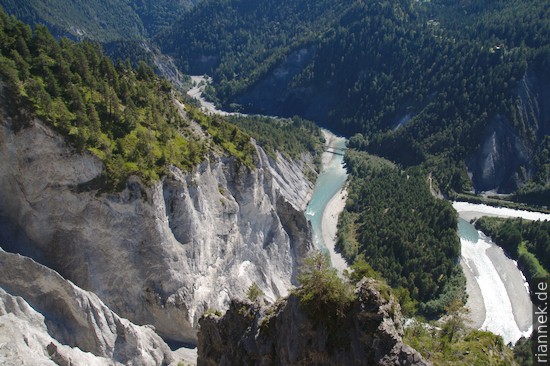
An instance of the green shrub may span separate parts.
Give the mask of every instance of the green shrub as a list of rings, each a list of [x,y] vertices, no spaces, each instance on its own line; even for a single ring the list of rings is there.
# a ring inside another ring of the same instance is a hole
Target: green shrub
[[[353,290],[351,285],[343,281],[338,275],[336,269],[331,268],[328,257],[319,250],[305,260],[305,263],[298,277],[300,285],[294,292],[299,298],[301,307],[316,321],[332,317],[341,318],[345,316],[346,312],[352,304],[355,298]]]
[[[261,299],[264,295],[264,293],[257,284],[258,283],[254,282],[253,283],[249,288],[247,292],[247,297],[250,301],[254,302],[257,300]]]
[[[220,317],[222,316],[222,312],[220,310],[213,308],[208,308],[203,314],[203,316],[216,315],[214,316]]]

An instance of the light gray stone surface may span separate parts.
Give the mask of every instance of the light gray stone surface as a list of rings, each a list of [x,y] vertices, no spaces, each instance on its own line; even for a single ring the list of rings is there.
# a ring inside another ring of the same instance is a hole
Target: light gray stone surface
[[[131,179],[121,193],[108,194],[81,188],[100,176],[103,168],[99,160],[87,153],[77,153],[67,146],[61,137],[37,120],[16,132],[10,127],[10,119],[4,118],[0,131],[0,239],[7,251],[21,253],[53,269],[85,290],[95,293],[113,311],[137,324],[152,324],[161,337],[175,341],[195,343],[197,319],[210,307],[223,309],[228,306],[230,296],[243,296],[250,285],[255,281],[270,299],[286,295],[295,275],[296,267],[312,245],[310,229],[302,213],[312,193],[313,185],[302,174],[304,163],[292,162],[279,156],[275,161],[257,147],[254,170],[241,166],[233,159],[213,154],[192,172],[184,173],[174,167],[162,181],[150,187],[143,186],[137,178]]]
[[[161,365],[170,363],[173,359],[171,350],[151,328],[146,326],[137,326],[113,313],[97,296],[81,289],[63,278],[56,272],[35,262],[32,259],[0,250],[0,332],[0,363],[17,365],[21,364],[34,365],[110,365],[114,364],[133,365]]]

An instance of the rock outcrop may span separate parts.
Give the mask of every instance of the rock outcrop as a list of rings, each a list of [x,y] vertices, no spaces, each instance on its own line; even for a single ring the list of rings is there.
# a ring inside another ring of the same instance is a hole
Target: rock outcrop
[[[160,336],[173,341],[196,343],[196,324],[202,313],[210,307],[221,309],[228,307],[230,296],[242,296],[253,282],[257,283],[269,299],[285,296],[292,283],[295,269],[311,245],[309,227],[302,213],[312,192],[313,185],[304,177],[300,163],[289,161],[280,156],[275,161],[258,148],[254,170],[241,166],[232,158],[214,155],[188,174],[174,168],[162,181],[150,187],[143,186],[137,178],[129,180],[125,189],[119,193],[108,194],[86,189],[104,171],[101,162],[90,154],[76,152],[65,144],[64,139],[36,119],[15,133],[8,118],[4,114],[0,128],[0,242],[6,243],[5,250],[25,255],[52,269],[81,288],[96,294],[111,310],[137,324],[152,324]]]
[[[137,326],[113,313],[97,296],[81,289],[63,278],[56,272],[37,263],[29,258],[5,252],[0,249],[0,327],[0,364],[29,365],[46,364],[69,365],[73,364],[102,365],[122,364],[127,365],[165,365],[173,361],[170,349],[158,335],[148,326]]]
[[[529,68],[517,87],[516,93],[516,105],[518,113],[518,118],[521,125],[526,127],[527,130],[532,131],[534,138],[539,141],[546,135],[550,135],[550,106],[547,102],[550,98],[550,80],[546,77],[539,76],[535,70]]]
[[[474,186],[477,191],[486,191],[495,190],[501,193],[506,193],[511,192],[517,189],[527,177],[520,173],[520,167],[524,166],[530,159],[532,152],[514,129],[509,121],[503,116],[499,115],[492,119],[486,128],[482,140],[482,144],[479,149],[468,162],[469,169],[472,173],[472,181]]]
[[[307,364],[326,365],[427,365],[419,353],[402,342],[403,331],[399,304],[391,297],[385,297],[378,289],[377,283],[371,279],[364,279],[356,286],[356,298],[351,311],[342,319],[332,319],[330,314],[320,321],[310,319],[300,307],[298,298],[293,295],[267,307],[238,300],[234,300],[225,315],[221,317],[213,314],[207,315],[200,320],[198,365],[303,365]]]
[[[500,193],[509,193],[516,190],[536,172],[533,163],[533,157],[544,138],[550,134],[550,106],[546,102],[550,97],[550,83],[547,79],[538,77],[534,70],[529,69],[519,83],[513,97],[516,101],[516,122],[515,126],[506,116],[497,115],[491,119],[484,132],[479,149],[468,160],[468,168],[472,175],[472,180],[476,191],[487,191],[494,190]]]

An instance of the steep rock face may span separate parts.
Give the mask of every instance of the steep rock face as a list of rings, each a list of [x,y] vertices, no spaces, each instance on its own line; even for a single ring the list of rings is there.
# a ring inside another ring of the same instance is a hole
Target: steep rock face
[[[516,99],[516,105],[517,129],[506,117],[498,115],[493,118],[485,129],[480,147],[468,160],[468,168],[471,173],[474,186],[477,191],[483,191],[496,190],[500,193],[508,193],[516,190],[534,174],[533,156],[544,137],[550,134],[550,106],[547,102],[550,97],[550,85],[549,81],[537,76],[533,70],[529,69],[519,83],[513,97]]]
[[[504,116],[496,116],[488,125],[484,133],[483,142],[479,149],[468,162],[469,169],[472,173],[472,179],[474,186],[477,191],[487,191],[495,189],[500,193],[506,193],[516,190],[521,184],[526,177],[520,174],[520,167],[526,164],[529,160],[532,152],[514,130],[509,121]]]
[[[0,337],[0,359],[15,364],[86,364],[109,365],[115,363],[130,365],[158,365],[167,364],[173,361],[170,349],[152,329],[142,326],[137,326],[113,313],[97,296],[81,289],[63,278],[56,272],[39,264],[28,258],[5,252],[0,249]]]
[[[194,343],[196,339],[195,325],[203,311],[210,307],[225,308],[229,303],[229,296],[241,296],[254,281],[269,297],[284,296],[291,284],[294,268],[311,245],[309,227],[300,211],[304,209],[312,191],[312,186],[302,174],[302,167],[281,157],[274,162],[258,147],[255,169],[250,170],[237,164],[232,159],[213,156],[187,175],[174,168],[164,180],[149,188],[141,185],[137,179],[130,180],[122,193],[101,195],[94,191],[80,191],[79,187],[99,176],[102,171],[102,164],[90,154],[78,154],[67,147],[62,138],[37,120],[16,133],[11,129],[9,117],[4,117],[0,132],[0,238],[8,251],[24,254],[53,269],[82,288],[95,293],[116,313],[138,324],[152,324],[160,335],[171,340]]]
[[[299,299],[292,295],[269,307],[265,307],[235,300],[223,317],[208,315],[200,320],[198,365],[301,365],[306,364],[329,365],[428,365],[417,352],[402,342],[403,331],[399,306],[393,298],[385,299],[377,289],[373,279],[365,279],[357,285],[356,292],[357,298],[352,309],[346,317],[329,326],[321,322],[312,321],[299,307]]]
[[[516,93],[518,98],[516,104],[521,125],[526,127],[533,132],[533,137],[538,140],[542,139],[544,135],[550,135],[550,104],[547,102],[550,98],[550,81],[538,76],[534,70],[529,69],[520,82]]]

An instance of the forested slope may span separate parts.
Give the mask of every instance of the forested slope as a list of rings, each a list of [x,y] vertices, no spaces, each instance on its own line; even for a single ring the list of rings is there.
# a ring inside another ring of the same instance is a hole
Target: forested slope
[[[333,20],[349,1],[299,1],[285,0],[276,2],[263,0],[258,1],[248,0],[208,0],[199,3],[191,12],[187,13],[171,28],[157,37],[156,42],[163,51],[174,56],[184,70],[197,74],[208,72],[214,79],[219,89],[218,96],[226,102],[228,97],[236,95],[257,81],[279,63],[295,48],[305,43],[313,41],[323,30],[332,25]]]
[[[78,149],[91,151],[105,162],[107,169],[107,179],[116,186],[132,173],[139,174],[147,180],[157,179],[167,164],[175,164],[185,169],[201,161],[204,147],[188,138],[184,138],[178,131],[185,123],[173,103],[169,83],[158,78],[148,66],[142,63],[138,69],[132,69],[129,65],[121,64],[115,66],[111,60],[104,55],[99,47],[91,43],[76,44],[68,40],[56,41],[44,26],[39,26],[33,31],[25,24],[7,16],[2,11],[0,15],[1,37],[0,73],[5,89],[4,95],[10,100],[11,114],[18,115],[20,123],[25,125],[29,114],[42,118],[71,140]]]
[[[509,175],[518,175],[513,181],[489,181],[474,177],[474,183],[482,190],[493,189],[512,191],[533,177],[541,188],[549,178],[544,166],[547,162],[542,147],[550,117],[543,102],[549,86],[550,30],[550,10],[545,0],[511,0],[460,2],[441,0],[422,2],[408,0],[390,1],[341,1],[331,2],[304,0],[274,5],[269,1],[228,0],[203,2],[172,28],[157,39],[164,51],[174,55],[182,67],[194,72],[207,72],[213,76],[215,89],[209,92],[221,104],[241,110],[290,116],[297,114],[309,117],[349,136],[360,133],[350,141],[352,147],[382,155],[405,166],[421,164],[434,172],[434,179],[445,192],[471,190],[467,169],[476,175],[491,174],[484,165],[470,157],[483,155],[482,147],[493,131],[490,126],[509,133],[502,138],[502,145],[522,144],[518,148],[525,156],[506,167],[495,167]]]
[[[351,151],[346,154],[345,161],[351,176],[348,188],[349,193],[344,213],[340,216],[337,247],[350,263],[365,261],[383,276],[393,288],[399,288],[403,307],[410,299],[419,303],[418,310],[425,315],[436,316],[444,312],[444,308],[453,300],[461,300],[465,289],[464,277],[457,261],[460,255],[460,243],[456,233],[457,217],[450,203],[432,196],[426,177],[420,170],[415,168],[403,171],[385,160],[365,154]]]
[[[545,0],[491,0],[471,2],[440,0],[421,2],[411,0],[385,1],[320,1],[306,0],[273,2],[265,0],[150,1],[146,0],[71,2],[60,0],[46,2],[2,0],[7,11],[28,21],[45,23],[56,34],[108,42],[108,52],[124,59],[152,61],[149,45],[144,50],[142,41],[152,37],[162,51],[173,56],[184,71],[211,74],[215,86],[206,91],[213,100],[235,110],[290,117],[298,114],[352,137],[350,146],[383,156],[404,166],[421,165],[433,174],[436,182],[445,193],[495,190],[508,193],[528,184],[516,198],[533,203],[548,196],[548,141],[545,137],[550,131],[550,110],[544,102],[550,95],[550,10]]]
[[[57,36],[68,36],[77,39],[105,42],[120,40],[142,39],[148,36],[152,35],[170,25],[193,5],[194,0],[133,0],[129,1],[119,0],[46,0],[1,0],[0,5],[4,7],[6,12],[31,25],[37,23],[45,25]]]
[[[187,171],[203,160],[209,151],[224,152],[235,157],[244,165],[251,167],[255,153],[248,134],[219,116],[207,116],[191,105],[185,105],[186,117],[178,108],[170,82],[157,76],[149,66],[142,62],[135,69],[127,63],[113,63],[96,44],[86,42],[78,44],[66,39],[57,42],[44,26],[37,25],[34,31],[27,25],[7,15],[0,9],[0,77],[11,115],[23,129],[32,117],[39,117],[65,136],[78,151],[87,150],[100,158],[106,166],[103,182],[96,182],[108,189],[118,188],[131,173],[138,175],[147,182],[152,182],[164,174],[168,166],[173,165]],[[268,134],[272,136],[283,133],[304,137],[281,147],[281,151],[288,151],[295,156],[307,151],[318,150],[319,130],[310,124],[298,121],[294,124],[271,125]],[[194,121],[211,137],[212,141],[201,139],[192,132],[190,120]],[[303,127],[309,133],[301,133]]]

